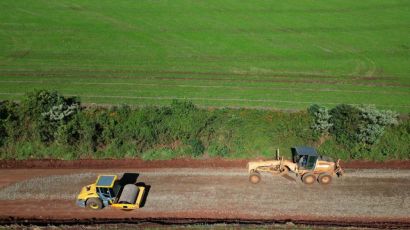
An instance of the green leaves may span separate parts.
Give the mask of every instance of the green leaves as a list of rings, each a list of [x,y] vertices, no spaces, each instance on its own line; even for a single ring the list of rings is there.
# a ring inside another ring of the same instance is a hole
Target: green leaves
[[[328,132],[336,137],[337,144],[344,146],[345,149],[350,152],[350,158],[367,158],[368,153],[384,134],[386,128],[398,124],[397,113],[387,110],[379,110],[374,107],[376,106],[366,105],[357,106],[342,104],[337,106],[329,111],[326,108],[316,105],[311,106],[308,110],[313,119],[313,123],[311,127],[314,132],[322,135]]]
[[[240,109],[200,109],[189,101],[173,101],[170,106],[158,107],[151,106],[132,109],[127,105],[108,107],[81,107],[78,98],[65,97],[54,91],[39,90],[29,94],[22,103],[0,102],[0,158],[40,158],[44,157],[66,159],[85,157],[107,158],[140,157],[144,159],[170,159],[180,157],[202,157],[204,153],[211,157],[245,158],[262,156],[271,157],[273,151],[279,146],[285,155],[289,154],[286,149],[295,145],[310,145],[319,139],[323,144],[319,149],[335,157],[368,159],[393,157],[402,159],[410,158],[407,145],[409,137],[409,122],[399,124],[397,114],[391,111],[378,110],[373,106],[356,106],[341,104],[329,110],[323,106],[313,105],[308,109],[310,116],[305,112],[292,112]]]
[[[368,105],[366,106],[359,106],[360,123],[358,129],[357,135],[357,139],[359,142],[371,145],[376,143],[383,134],[386,127],[393,125],[398,125],[398,119],[397,121],[398,114],[392,111],[388,110],[378,110],[373,106]]]
[[[331,116],[329,113],[328,109],[322,106],[316,104],[311,106],[308,109],[309,114],[314,117],[314,121],[311,127],[316,134],[320,135],[324,135],[328,134],[329,130],[333,125],[330,121]]]

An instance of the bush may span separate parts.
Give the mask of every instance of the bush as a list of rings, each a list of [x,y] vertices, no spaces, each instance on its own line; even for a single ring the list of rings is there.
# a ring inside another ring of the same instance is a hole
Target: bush
[[[358,131],[357,136],[357,140],[362,143],[370,145],[374,145],[383,134],[386,127],[392,125],[397,125],[398,123],[397,116],[399,115],[389,110],[386,111],[382,110],[378,110],[373,106],[362,106],[358,108],[360,112],[360,122]]]
[[[172,103],[169,111],[166,111],[165,122],[166,128],[173,139],[174,140],[186,140],[199,138],[202,132],[212,121],[212,117],[208,116],[207,112],[203,110],[199,110],[192,102],[188,101],[180,101],[174,100]]]
[[[330,120],[333,125],[331,131],[336,137],[338,142],[347,146],[352,147],[355,145],[359,144],[368,149],[372,145],[376,143],[383,134],[386,127],[398,124],[397,114],[391,111],[378,110],[373,106],[361,106],[339,105],[330,111],[331,116]]]
[[[317,104],[310,106],[308,109],[309,114],[314,118],[313,123],[311,127],[314,133],[319,136],[325,135],[329,133],[329,130],[333,125],[330,121],[331,116],[328,109],[322,106],[316,105]]]
[[[97,107],[81,108],[79,98],[62,96],[56,92],[40,90],[29,94],[20,104],[6,101],[0,102],[0,158],[16,159],[43,158],[73,159],[86,157],[107,158],[139,157],[150,160],[159,159],[169,159],[188,156],[199,157],[206,151],[210,156],[238,158],[263,157],[272,158],[276,149],[280,147],[282,156],[290,157],[290,146],[311,145],[317,141],[318,135],[326,134],[325,141],[318,150],[336,158],[351,159],[371,159],[375,160],[392,159],[409,159],[410,125],[408,121],[398,124],[397,115],[390,111],[382,111],[370,106],[339,105],[329,111],[324,107],[313,105],[307,111],[291,113],[274,111],[239,109],[199,109],[191,101],[173,101],[169,107],[146,107],[133,109],[125,105],[103,108]]]
[[[21,120],[20,109],[19,105],[13,102],[7,101],[0,101],[0,147],[6,144],[7,140],[8,141],[13,144],[17,139],[21,137],[25,131],[21,124]]]
[[[79,111],[80,103],[78,98],[74,97],[64,97],[55,91],[40,90],[33,93],[29,93],[23,102],[24,118],[33,124],[36,131],[42,142],[46,143],[50,143],[54,141],[57,135],[57,130],[59,130],[60,126],[64,125]]]
[[[360,110],[354,106],[343,104],[341,104],[330,110],[330,114],[331,116],[330,121],[332,124],[330,131],[336,138],[337,142],[346,146],[351,149],[357,144],[357,134],[359,129],[360,121]]]
[[[203,154],[205,148],[200,140],[195,139],[191,139],[187,141],[187,143],[190,147],[191,145],[192,151],[192,156],[197,157]]]
[[[399,160],[410,159],[410,120],[408,120],[394,127],[390,127],[386,128],[384,134],[374,146],[371,150],[371,159],[380,161],[388,159],[395,159]]]
[[[215,143],[214,143],[209,146],[207,151],[209,155],[209,156],[216,157],[227,157],[229,153],[229,150],[227,146],[225,145],[219,145]]]

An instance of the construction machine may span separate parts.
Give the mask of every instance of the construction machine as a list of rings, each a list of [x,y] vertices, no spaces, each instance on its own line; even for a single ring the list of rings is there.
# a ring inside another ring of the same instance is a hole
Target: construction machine
[[[344,172],[340,165],[340,159],[335,162],[329,157],[319,155],[315,148],[302,146],[302,147],[291,147],[292,156],[292,160],[287,160],[279,156],[279,148],[277,152],[276,160],[262,161],[255,161],[249,162],[247,166],[249,174],[249,181],[254,184],[261,182],[261,173],[266,172],[275,175],[280,175],[285,177],[289,177],[287,173],[291,172],[295,173],[305,184],[313,184],[316,180],[322,185],[330,184],[334,175],[342,176]]]
[[[145,186],[138,186],[134,184],[124,184],[118,179],[117,175],[99,175],[95,183],[88,185],[83,187],[81,191],[77,197],[77,205],[81,207],[86,207],[93,210],[98,210],[108,206],[124,210],[131,210],[140,208],[141,202],[143,198],[145,190]]]

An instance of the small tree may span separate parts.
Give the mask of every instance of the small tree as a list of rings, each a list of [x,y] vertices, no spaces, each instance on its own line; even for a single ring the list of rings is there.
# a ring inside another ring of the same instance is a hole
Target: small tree
[[[0,147],[2,146],[8,141],[12,143],[18,138],[19,138],[24,130],[21,126],[20,108],[18,104],[14,102],[8,101],[0,101]]]
[[[362,106],[358,107],[360,114],[360,122],[358,132],[356,136],[358,141],[365,144],[371,145],[375,144],[378,140],[384,133],[385,127],[398,124],[397,118],[398,114],[392,111],[388,110],[377,110],[374,106],[368,105],[366,106]]]
[[[346,146],[351,149],[358,143],[356,136],[359,128],[360,120],[360,113],[359,109],[351,105],[344,104],[340,104],[330,110],[330,114],[331,116],[330,121],[333,125],[329,131],[336,137],[337,142]]]
[[[308,108],[308,112],[309,112],[312,117],[313,115],[314,120],[313,125],[312,123],[311,127],[315,134],[319,135],[319,136],[328,134],[330,129],[333,125],[330,121],[331,116],[328,109],[322,106],[320,106],[316,104],[314,104]]]
[[[33,132],[38,134],[42,142],[48,143],[54,141],[56,137],[61,131],[60,126],[67,124],[73,116],[79,111],[80,105],[79,99],[75,97],[64,97],[55,91],[40,90],[28,94],[26,99],[23,104],[26,121],[29,125],[32,121],[34,125]]]

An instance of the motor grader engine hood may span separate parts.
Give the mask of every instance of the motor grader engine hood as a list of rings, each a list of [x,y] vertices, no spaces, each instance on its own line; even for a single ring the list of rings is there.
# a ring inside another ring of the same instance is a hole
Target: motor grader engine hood
[[[248,162],[247,166],[248,172],[251,172],[259,167],[272,167],[280,164],[280,161],[274,160],[272,161],[256,161]]]

